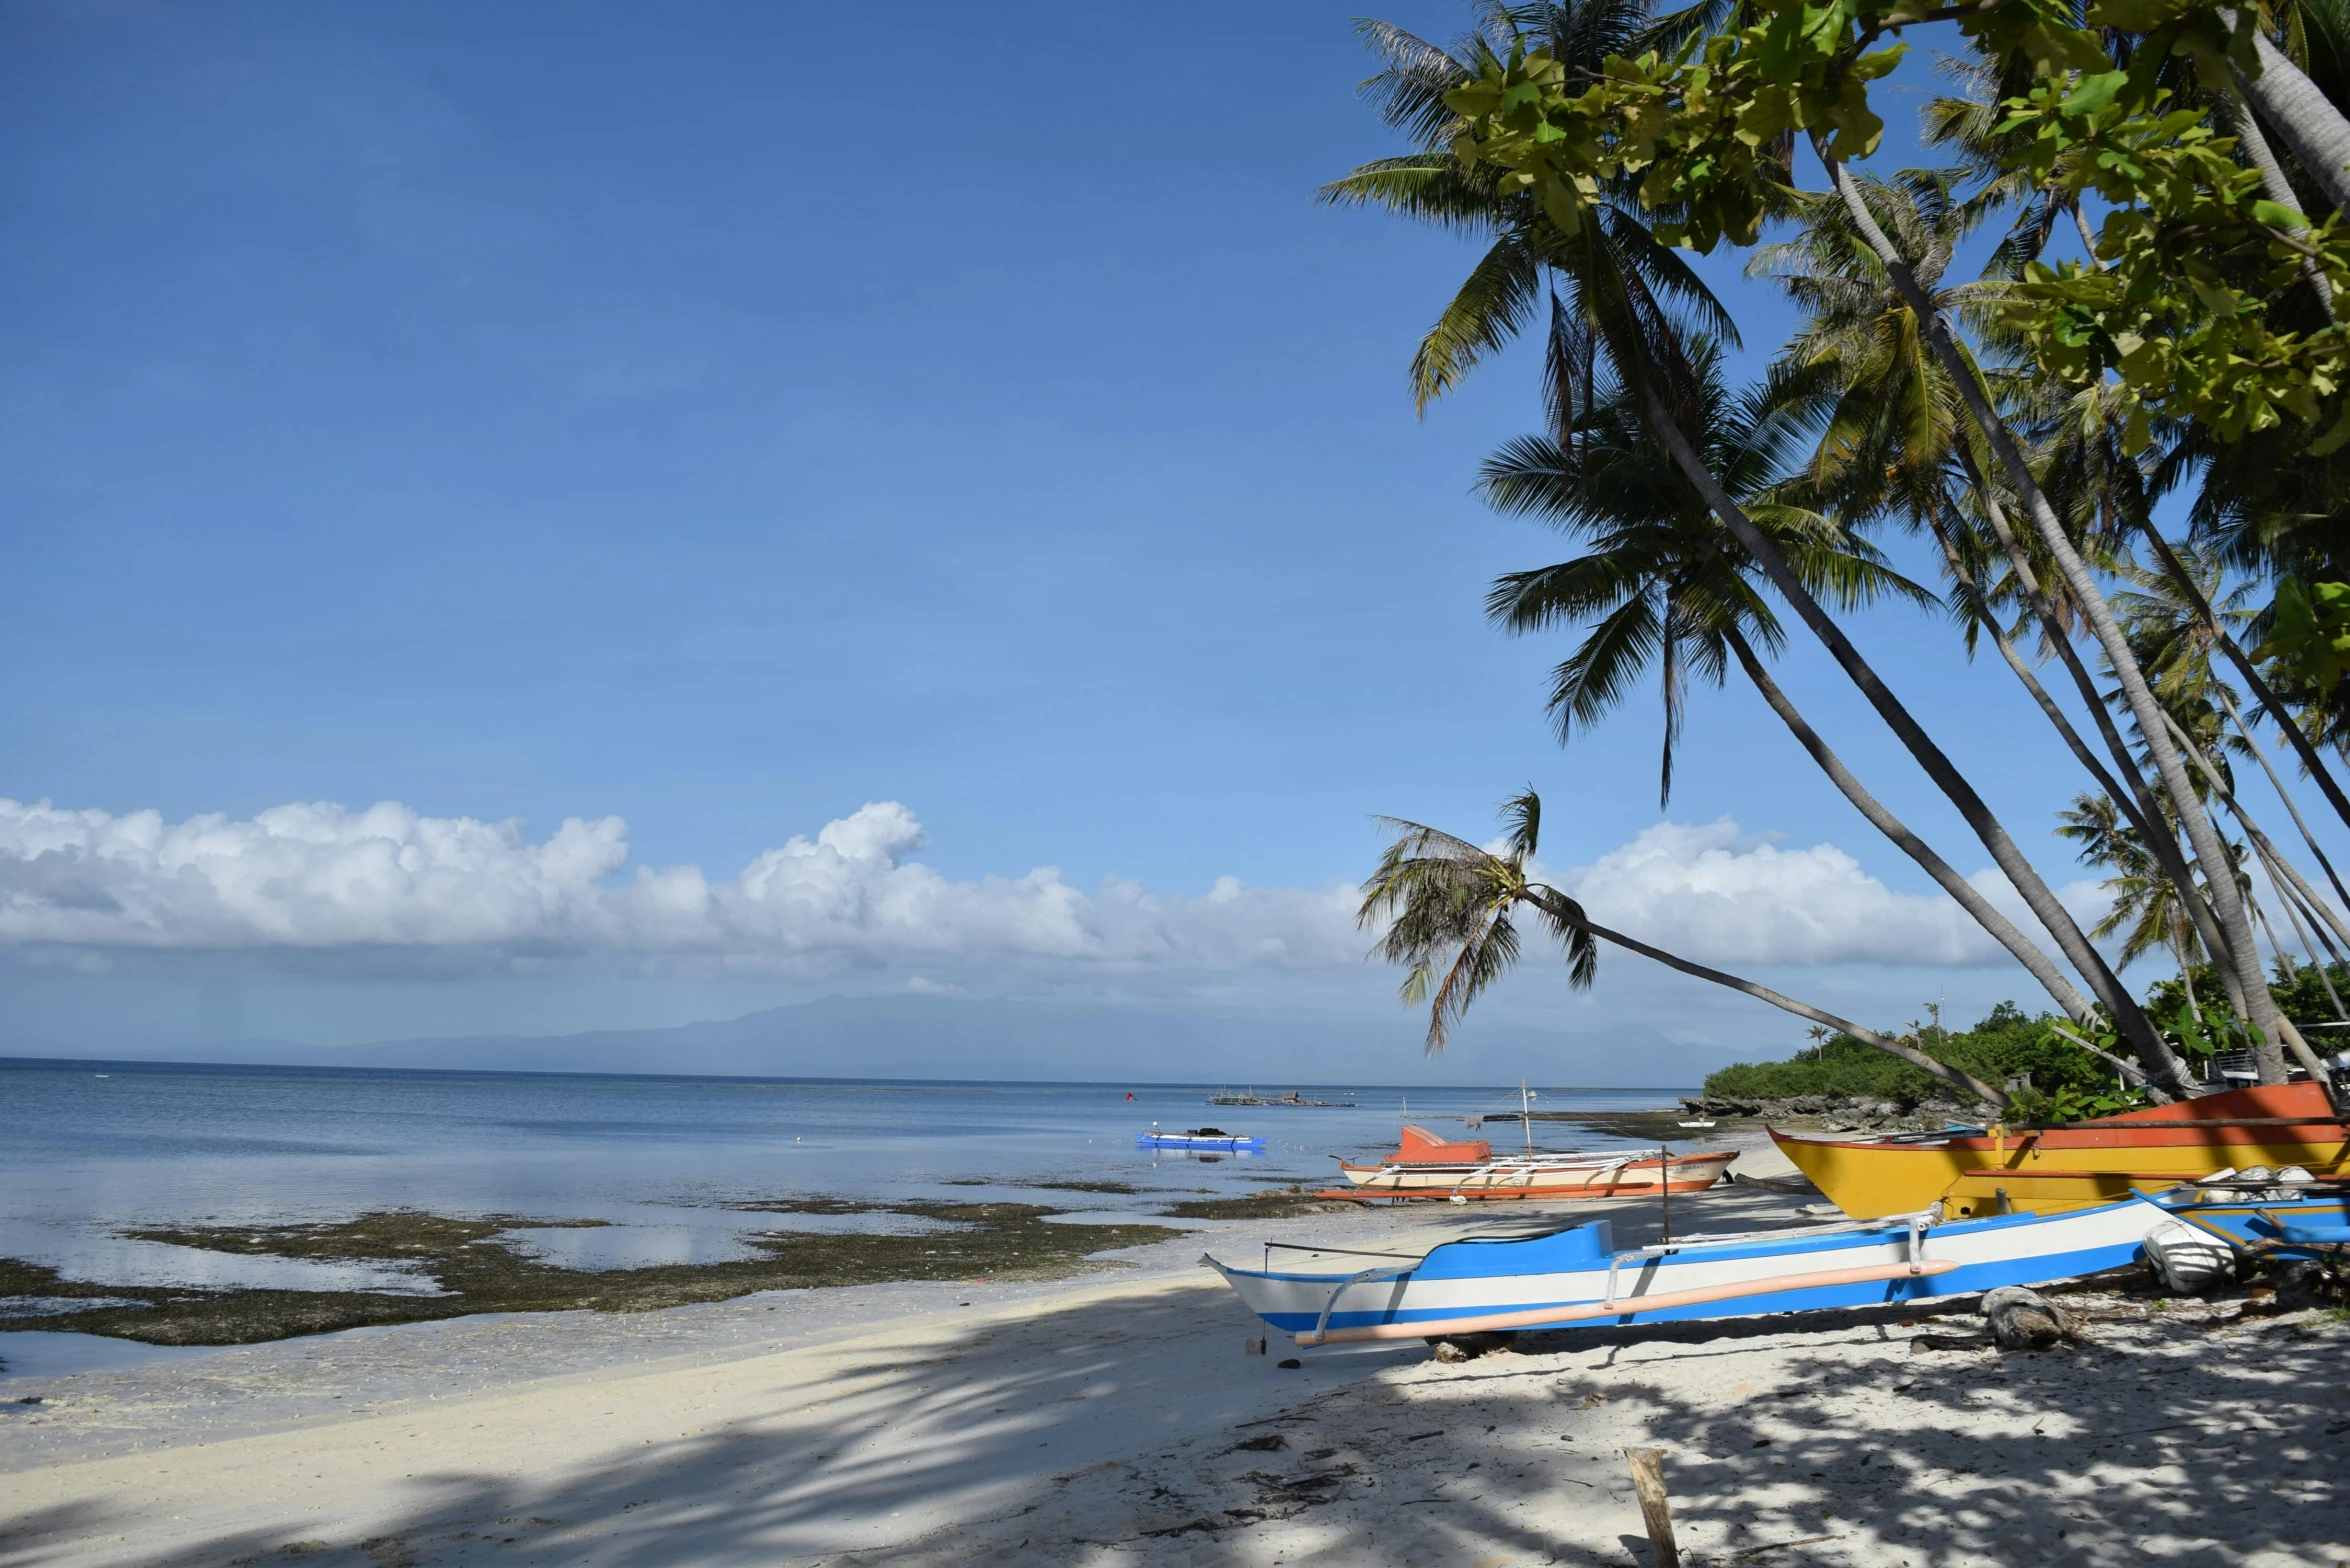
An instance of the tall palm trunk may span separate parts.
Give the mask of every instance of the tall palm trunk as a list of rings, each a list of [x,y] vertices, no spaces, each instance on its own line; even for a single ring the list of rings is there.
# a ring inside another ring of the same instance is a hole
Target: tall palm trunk
[[[1572,904],[1552,910],[1559,918],[1586,931],[1593,936],[1681,972],[1742,993],[1813,1022],[1844,1032],[1876,1049],[1895,1056],[1995,1107],[2004,1108],[2009,1102],[2003,1093],[1955,1066],[1940,1061],[1915,1048],[1759,984],[1691,961],[1590,921]]]
[[[2080,763],[2142,839],[2151,841],[2157,829],[2140,811],[2145,804],[2142,786],[2136,793],[2126,789],[2090,747],[2017,650],[2012,639],[1981,598],[1979,587],[1941,519],[1928,519],[1954,579],[1958,583],[1979,626],[1990,637],[2005,662]]]
[[[2336,936],[2350,944],[2350,935],[2343,932],[2340,917],[2318,897],[2315,890],[2274,844],[2233,794],[2221,787],[2221,799],[2244,830],[2249,841],[2284,889],[2296,896],[2298,902],[2309,909],[2313,919],[2332,923],[2335,937],[2328,937],[2329,947]],[[2211,771],[2208,762],[2197,754],[2207,773]]]
[[[2268,749],[2261,746],[2261,737],[2251,732],[2251,724],[2244,724],[2244,718],[2225,682],[2211,682],[2211,691],[2228,713],[2228,722],[2235,725],[2235,732],[2244,737],[2244,743],[2261,765],[2261,771],[2268,774],[2268,788],[2275,791],[2284,804],[2284,809],[2301,832],[2301,842],[2308,845],[2319,866],[2346,907],[2350,907],[2350,891],[2343,891],[2343,880],[2324,850],[2317,847],[2317,836],[2301,818],[2301,806],[2294,805],[2294,793],[2284,787],[2284,780],[2277,778],[2277,770],[2268,757]],[[2343,940],[2350,940],[2350,931],[2343,931]],[[2341,922],[2336,922],[2336,931],[2341,931]]]
[[[1724,636],[1748,677],[1816,763],[1869,821],[1915,862],[2036,978],[2065,1012],[2077,1022],[2089,1021],[2093,1004],[2072,985],[2058,965],[2000,913],[1955,869],[1876,799],[1823,740],[1776,683],[1742,632],[1732,625]]]
[[[2237,82],[2245,97],[2277,131],[2303,167],[2337,209],[2350,214],[2350,123],[2319,89],[2261,32],[2255,32],[2255,49],[2260,73],[2247,79],[2238,69]],[[2232,22],[2231,12],[2220,13]]]
[[[2299,942],[2312,960],[2338,1015],[2350,1022],[2326,972],[2326,958],[2303,926],[2296,908],[2307,908],[2320,937],[2326,936],[2318,915],[2334,920],[2334,912],[2320,901],[2306,880],[2280,852],[2224,781],[2210,760],[2181,733],[2179,737],[2222,802],[2239,823],[2268,876]],[[2272,925],[2269,931],[2271,945],[2290,970],[2293,965],[2276,939]],[[2303,1041],[2302,1063],[2314,1073],[2319,1070],[2311,1065],[2314,1055]],[[2298,1029],[2287,1020],[2288,1039],[2298,1038]],[[2328,954],[2334,951],[2330,937],[2325,943]]]
[[[2161,712],[2116,620],[2010,432],[1956,348],[1935,305],[1878,224],[1848,171],[1827,152],[1824,140],[1814,136],[1814,147],[1856,227],[1913,313],[1933,355],[1956,386],[2065,579],[2068,591],[2103,648],[2145,740],[2147,750],[2198,861],[2216,873],[2206,876],[2215,912],[2257,1030],[2253,1056],[2262,1082],[2276,1084],[2285,1080],[2282,1019],[2259,966],[2249,918],[2210,820],[2161,721]]]
[[[2008,520],[2005,509],[1980,472],[1971,453],[1961,443],[1957,454],[2048,642],[2067,671],[2121,777],[2129,780],[2131,796],[2111,795],[2119,809],[2132,816],[2148,850],[2180,896],[2182,910],[2193,923],[2204,951],[2211,959],[2238,1020],[2251,1017],[2242,986],[2224,934],[2207,902],[2195,890],[2197,884],[2165,815],[2147,787],[2142,774],[2041,585],[2035,568]],[[2128,799],[2136,800],[2138,811],[2128,812]]]
[[[1777,548],[1717,482],[1648,381],[1640,387],[1648,422],[1670,457],[1812,631],[1966,821],[2103,1006],[2155,1082],[2167,1092],[2182,1093],[2170,1052],[2149,1020],[1968,781],[1923,730],[1800,581]]]
[[[2346,826],[2350,824],[2350,802],[2313,743],[2226,628],[2220,624],[2205,595],[2148,516],[2139,517],[2139,526],[2162,562],[2167,575],[2195,607],[2208,630],[2269,717],[2293,747],[2306,773],[2315,781]],[[2239,720],[2237,728],[2250,739],[2250,732]]]
[[[2259,175],[2265,195],[2271,202],[2298,212],[2302,203],[2278,162],[2242,91],[2245,84],[2240,74],[2232,72],[2224,91],[2214,97],[2249,166]],[[2333,290],[2320,269],[2305,255],[2299,268],[2329,324],[2335,320]],[[2295,239],[2306,243],[2309,230],[2302,226],[2289,231]]]
[[[2200,1027],[2203,1022],[2203,1015],[2195,993],[2189,951],[2186,945],[2184,928],[2181,922],[2174,918],[2166,922],[2169,926],[2169,941],[2179,967],[2183,992],[2193,1020]]]
[[[2328,953],[2319,947],[2303,924],[2296,900],[2282,878],[2274,861],[2263,853],[2262,858],[2263,869],[2267,872],[2278,905],[2283,911],[2297,942],[2308,956],[2336,1020],[2350,1023],[2350,1016],[2328,973]],[[2276,945],[2272,927],[2272,946]]]
[[[2274,861],[2274,847],[2245,812],[2212,762],[2167,713],[2163,715],[2171,738],[2185,755],[2194,761],[2205,776],[2216,797],[2236,816],[2264,861]],[[2263,974],[2260,990],[2276,1013],[2275,1035],[2320,1085],[2330,1084],[2328,1071],[2292,1021],[2275,1008]],[[2290,973],[2290,960],[2285,958],[2271,927],[2269,934],[2272,950],[2276,951]],[[2231,891],[2237,891],[2232,869],[2227,879]]]
[[[2115,802],[2147,838],[2149,849],[2176,885],[2188,885],[2184,861],[2178,856],[2175,831],[2155,826],[2167,821],[2098,691],[2068,632],[2044,590],[2036,570],[1996,493],[1992,490],[1967,447],[1962,442],[1957,449],[1958,458],[2042,630],[2044,640],[2065,669],[2119,775],[2128,785],[2128,795],[2114,794]],[[2206,942],[2217,940],[2216,925],[2204,930],[2208,915],[2198,927]],[[2091,768],[2093,778],[2102,771]]]

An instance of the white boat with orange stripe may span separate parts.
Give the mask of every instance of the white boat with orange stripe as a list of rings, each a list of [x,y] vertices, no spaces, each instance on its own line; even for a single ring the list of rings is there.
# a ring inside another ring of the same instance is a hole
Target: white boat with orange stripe
[[[1655,1196],[1662,1181],[1672,1193],[1694,1193],[1715,1185],[1737,1154],[1733,1151],[1666,1154],[1659,1150],[1494,1155],[1487,1140],[1446,1141],[1422,1126],[1404,1125],[1398,1151],[1372,1165],[1338,1158],[1339,1171],[1355,1190],[1342,1189],[1333,1195],[1368,1198],[1563,1199]]]
[[[1933,1213],[1754,1234],[1696,1237],[1619,1252],[1606,1219],[1538,1235],[1467,1238],[1374,1266],[1332,1269],[1330,1263],[1393,1255],[1267,1244],[1267,1266],[1255,1270],[1204,1257],[1261,1318],[1302,1345],[1441,1337],[1463,1334],[1741,1316],[1894,1303],[2077,1277],[2134,1262],[2150,1232],[2173,1221],[2166,1209],[2135,1194],[2118,1202],[2051,1215],[2017,1214],[1942,1224]],[[1270,1266],[1273,1250],[1315,1253],[1323,1267],[1292,1271]]]

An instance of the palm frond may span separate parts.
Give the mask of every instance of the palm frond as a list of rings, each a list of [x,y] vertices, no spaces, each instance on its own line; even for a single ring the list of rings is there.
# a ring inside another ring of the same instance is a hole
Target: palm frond
[[[1422,410],[1456,386],[1475,365],[1519,334],[1536,309],[1541,290],[1541,267],[1525,245],[1514,236],[1503,236],[1484,254],[1420,343],[1410,370],[1416,409]]]
[[[1538,851],[1542,808],[1540,797],[1530,784],[1523,792],[1511,797],[1503,803],[1502,812],[1506,839],[1521,862],[1533,858]]]
[[[1445,94],[1473,75],[1471,68],[1448,52],[1395,25],[1375,19],[1357,19],[1356,35],[1385,62],[1385,68],[1359,85],[1358,92],[1388,128],[1400,130],[1424,145],[1439,142],[1458,117],[1442,102]]]

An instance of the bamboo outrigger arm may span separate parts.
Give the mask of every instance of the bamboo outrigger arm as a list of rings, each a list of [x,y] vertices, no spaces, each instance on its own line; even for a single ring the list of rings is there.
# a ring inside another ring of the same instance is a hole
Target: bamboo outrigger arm
[[[1465,1318],[1300,1331],[1293,1336],[1299,1346],[1427,1338],[1511,1330],[1611,1317],[1636,1315],[1671,1308],[1787,1291],[1943,1274],[1960,1267],[1956,1260],[1934,1259],[1815,1272],[1575,1306],[1545,1308]]]

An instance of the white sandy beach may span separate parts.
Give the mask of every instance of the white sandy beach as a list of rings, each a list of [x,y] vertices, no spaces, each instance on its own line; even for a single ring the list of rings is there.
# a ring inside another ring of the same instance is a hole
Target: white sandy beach
[[[16,1565],[793,1564],[1647,1564],[1621,1449],[1662,1446],[1687,1563],[2328,1565],[2350,1560],[2342,1460],[2350,1446],[2350,1328],[2318,1314],[2246,1319],[2225,1303],[2095,1324],[2086,1343],[2040,1354],[1913,1350],[1914,1335],[1974,1326],[1877,1312],[1526,1337],[1518,1351],[1447,1366],[1414,1345],[1308,1351],[1298,1371],[1242,1350],[1255,1319],[1194,1258],[1200,1239],[1142,1249],[1125,1269],[1050,1286],[906,1286],[792,1294],[631,1316],[576,1314],[458,1320],[226,1351],[141,1369],[6,1380],[0,1427],[0,1564]],[[1262,1236],[1413,1242],[1535,1216],[1441,1208],[1214,1227],[1203,1240],[1241,1256]],[[1683,1222],[1723,1228],[1785,1220],[1790,1200],[1723,1189],[1690,1206]],[[1617,1205],[1627,1239],[1654,1216]]]

